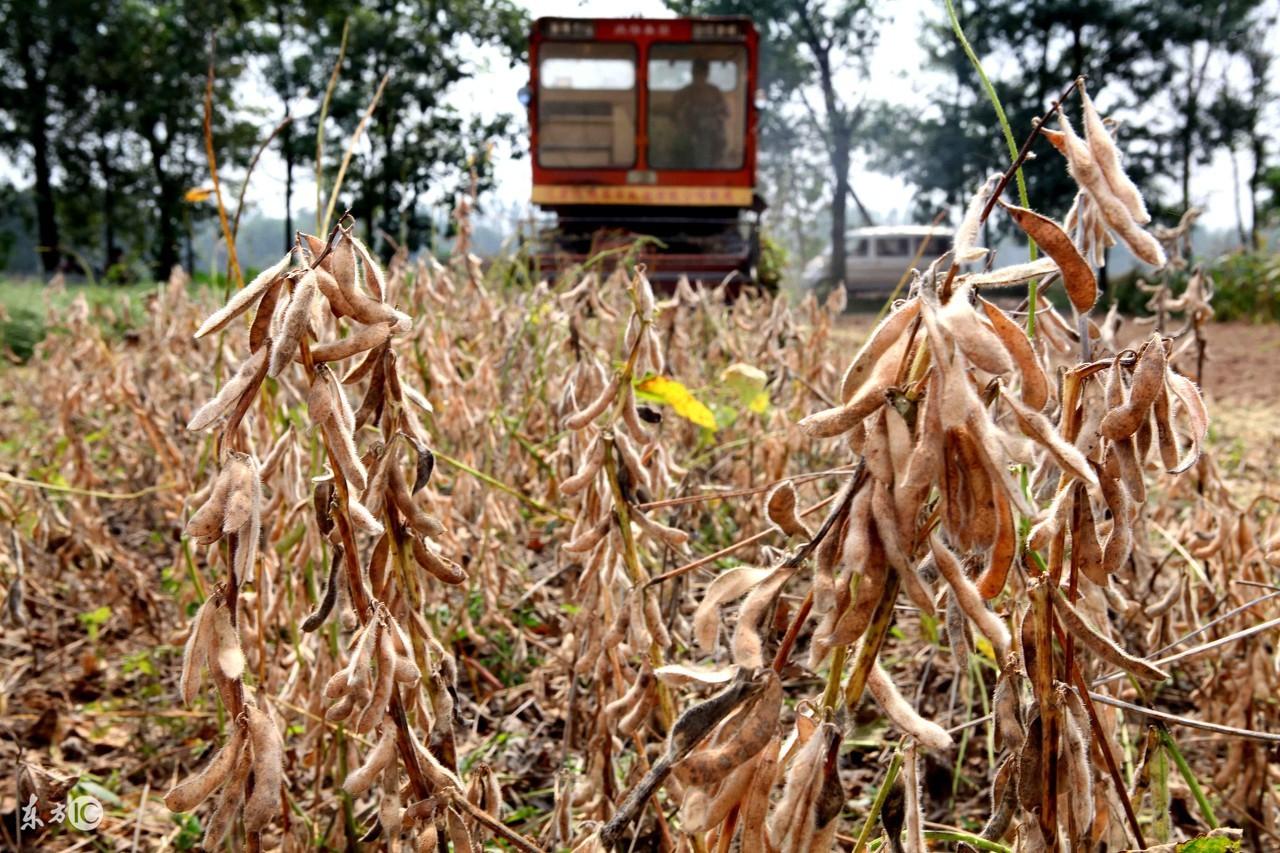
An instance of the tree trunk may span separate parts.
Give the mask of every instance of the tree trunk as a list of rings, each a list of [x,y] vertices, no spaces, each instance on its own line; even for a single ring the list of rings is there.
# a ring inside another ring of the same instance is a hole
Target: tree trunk
[[[294,233],[291,204],[293,188],[294,153],[292,143],[292,122],[284,126],[282,133],[282,146],[286,169],[285,188],[284,245],[284,251],[289,251],[294,241]],[[286,117],[290,113],[286,109]]]
[[[846,234],[847,228],[847,204],[850,190],[849,179],[850,152],[848,138],[841,134],[837,134],[832,146],[832,163],[835,180],[834,192],[832,201],[831,262],[829,274],[833,285],[843,283],[847,274]]]
[[[1259,224],[1259,217],[1258,196],[1263,180],[1262,176],[1266,154],[1265,149],[1265,136],[1255,127],[1251,137],[1251,146],[1253,158],[1253,166],[1249,182],[1249,199],[1250,213],[1249,246],[1256,251],[1261,249],[1261,236]]]
[[[34,188],[37,218],[37,249],[44,272],[49,275],[57,269],[60,257],[60,243],[53,192],[49,154],[48,128],[49,98],[47,80],[38,67],[37,52],[33,23],[28,14],[19,14],[15,23],[15,30],[18,43],[18,56],[25,88],[24,101],[19,111],[24,117],[26,141],[32,150],[34,175]]]

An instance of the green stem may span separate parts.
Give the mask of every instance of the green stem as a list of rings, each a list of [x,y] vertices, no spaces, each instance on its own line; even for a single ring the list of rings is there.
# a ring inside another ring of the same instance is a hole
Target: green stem
[[[923,834],[926,840],[931,841],[957,842],[967,844],[976,848],[994,853],[1011,853],[1010,848],[1006,846],[966,832],[951,830],[925,830]]]
[[[1206,823],[1212,829],[1218,829],[1219,823],[1211,805],[1196,777],[1168,731],[1162,729],[1161,736],[1163,742],[1183,778],[1188,785]]]
[[[895,782],[903,762],[901,747],[895,750],[884,781],[879,788],[865,822],[857,838],[852,853],[860,853],[865,847],[872,831],[878,819],[885,801]]]
[[[1018,155],[1018,146],[999,97],[962,29],[952,0],[944,0],[953,30],[963,50],[976,71],[989,99],[993,105],[1012,161],[1016,162]],[[1027,332],[1029,336],[1034,334],[1038,297],[1038,281],[1033,279],[1029,284]],[[1024,175],[1020,166],[1015,173],[1020,205],[1025,208],[1029,207],[1029,200]],[[1035,261],[1038,255],[1036,243],[1029,238],[1029,252],[1030,260]]]

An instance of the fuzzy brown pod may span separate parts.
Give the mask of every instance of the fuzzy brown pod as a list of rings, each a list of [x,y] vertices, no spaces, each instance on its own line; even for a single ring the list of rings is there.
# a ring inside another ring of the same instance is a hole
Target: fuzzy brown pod
[[[1090,265],[1082,256],[1072,240],[1057,223],[1032,210],[1001,202],[1000,203],[1019,227],[1043,249],[1059,268],[1065,288],[1072,305],[1079,314],[1087,314],[1096,304],[1098,292],[1096,278]]]
[[[195,333],[194,337],[198,339],[222,330],[233,320],[245,311],[269,289],[279,284],[281,277],[293,261],[293,255],[290,251],[280,261],[265,269],[246,286],[236,291],[224,306],[206,319]]]

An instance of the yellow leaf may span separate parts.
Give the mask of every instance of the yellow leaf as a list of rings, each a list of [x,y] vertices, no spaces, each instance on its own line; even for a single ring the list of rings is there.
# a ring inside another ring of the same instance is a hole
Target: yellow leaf
[[[188,190],[184,195],[184,200],[189,203],[198,203],[203,202],[209,199],[213,192],[212,188],[206,187],[196,187]]]
[[[989,640],[984,637],[977,637],[975,643],[976,648],[979,653],[990,660],[995,661],[996,657],[993,647]]]
[[[767,382],[767,375],[759,368],[740,362],[729,366],[721,373],[720,380],[740,403],[753,412],[762,413],[768,410],[770,401],[768,393],[765,389]]]
[[[717,428],[713,414],[705,405],[696,399],[682,383],[666,377],[652,376],[642,381],[636,386],[637,390],[669,406],[680,416],[701,427],[714,431]]]

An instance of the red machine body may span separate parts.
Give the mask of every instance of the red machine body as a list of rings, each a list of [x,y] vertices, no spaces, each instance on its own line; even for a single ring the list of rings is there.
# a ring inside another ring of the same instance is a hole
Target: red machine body
[[[555,227],[541,231],[540,264],[560,268],[583,261],[595,253],[648,235],[659,240],[641,251],[652,279],[673,281],[682,274],[711,284],[735,273],[750,279],[758,256],[757,216],[763,205],[756,193],[758,34],[746,18],[647,19],[632,18],[588,19],[542,18],[535,22],[530,45],[531,74],[528,96],[533,184],[531,201],[556,218]]]

